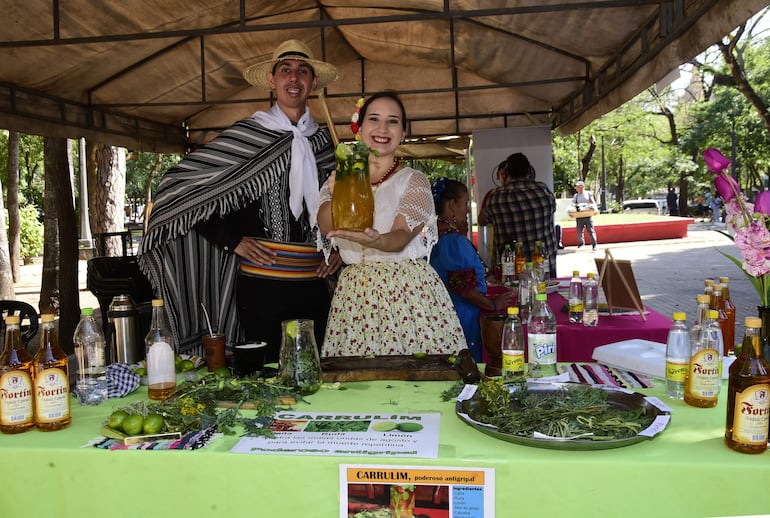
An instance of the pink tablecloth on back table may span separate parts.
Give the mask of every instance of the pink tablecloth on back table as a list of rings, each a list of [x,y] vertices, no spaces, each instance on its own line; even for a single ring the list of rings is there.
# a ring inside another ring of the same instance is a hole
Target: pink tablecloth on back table
[[[592,362],[592,351],[599,346],[631,339],[643,339],[662,343],[666,342],[668,331],[672,324],[672,320],[660,313],[646,307],[645,321],[638,313],[618,315],[600,315],[597,327],[586,327],[581,324],[573,324],[569,322],[568,314],[565,310],[566,300],[560,293],[555,292],[548,295],[548,304],[555,314],[557,321],[557,361],[562,362]],[[490,286],[487,295],[492,296],[501,293],[501,288]]]

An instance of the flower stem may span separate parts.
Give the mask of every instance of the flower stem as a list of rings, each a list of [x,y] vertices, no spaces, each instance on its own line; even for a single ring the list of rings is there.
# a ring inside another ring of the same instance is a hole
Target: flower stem
[[[741,210],[744,220],[745,225],[748,226],[751,222],[751,217],[748,213],[740,193],[737,188],[737,187],[730,177],[726,173],[724,169],[720,174],[726,179],[728,184],[732,190],[741,208]]]

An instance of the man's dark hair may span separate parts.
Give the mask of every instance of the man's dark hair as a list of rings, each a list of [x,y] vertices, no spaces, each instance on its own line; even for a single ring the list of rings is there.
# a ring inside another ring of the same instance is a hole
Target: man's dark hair
[[[528,178],[528,177],[533,176],[534,171],[527,157],[522,153],[514,153],[507,157],[504,163],[504,172],[507,178],[514,179]]]

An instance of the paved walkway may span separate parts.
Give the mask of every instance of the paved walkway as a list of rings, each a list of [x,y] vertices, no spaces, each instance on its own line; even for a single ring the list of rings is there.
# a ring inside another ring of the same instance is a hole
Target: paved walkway
[[[742,337],[743,317],[757,315],[758,296],[753,286],[740,269],[720,253],[721,251],[740,258],[740,253],[729,238],[717,232],[722,226],[699,222],[689,225],[687,238],[653,241],[601,244],[596,252],[592,252],[590,246],[580,248],[570,247],[559,251],[557,258],[557,275],[561,277],[570,276],[573,270],[579,270],[583,276],[589,271],[598,272],[593,258],[604,257],[606,248],[610,250],[614,258],[630,260],[638,288],[644,304],[670,317],[674,311],[686,311],[688,318],[688,325],[692,323],[696,306],[695,295],[702,293],[705,278],[729,277],[730,296],[736,307],[736,338]]]
[[[742,336],[742,322],[744,317],[757,315],[758,295],[741,270],[721,254],[720,250],[733,255],[740,256],[731,240],[716,231],[720,227],[707,223],[698,222],[689,226],[687,238],[666,240],[617,243],[604,245],[600,243],[598,252],[592,252],[590,246],[579,249],[571,247],[559,251],[557,258],[557,276],[568,278],[573,270],[579,270],[582,276],[591,271],[598,273],[594,259],[604,256],[606,248],[610,250],[614,258],[630,260],[640,294],[645,305],[670,317],[673,312],[678,310],[685,311],[688,316],[688,325],[692,323],[695,307],[695,296],[702,292],[704,279],[728,275],[731,297],[737,308],[736,339]],[[17,298],[38,307],[42,265],[37,261],[34,265],[23,265],[21,282],[15,285]],[[80,306],[98,308],[98,301],[86,287],[86,261],[79,261]]]

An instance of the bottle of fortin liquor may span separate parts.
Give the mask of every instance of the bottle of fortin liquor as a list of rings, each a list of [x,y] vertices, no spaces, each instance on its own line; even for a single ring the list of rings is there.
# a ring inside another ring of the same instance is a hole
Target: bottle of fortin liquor
[[[689,405],[704,408],[716,407],[722,381],[721,374],[721,362],[723,354],[723,341],[721,329],[718,322],[718,312],[714,310],[708,310],[696,341],[691,343],[690,358],[685,383],[684,401]]]
[[[71,416],[69,375],[67,355],[59,346],[54,323],[55,319],[53,314],[41,314],[41,320],[42,326],[40,347],[33,359],[35,392],[35,423],[38,430],[45,431],[54,431],[64,428],[70,424]]]
[[[725,444],[732,449],[744,453],[762,453],[767,449],[768,435],[768,425],[770,421],[770,374],[769,369],[762,356],[760,339],[761,319],[756,317],[745,317],[745,333],[739,357],[731,365],[729,371],[727,411],[725,433]]]
[[[35,423],[34,419],[33,364],[32,359],[25,349],[22,341],[20,329],[20,317],[16,315],[8,315],[5,320],[6,325],[5,346],[0,358],[0,432],[11,434],[23,432],[32,428]]]

